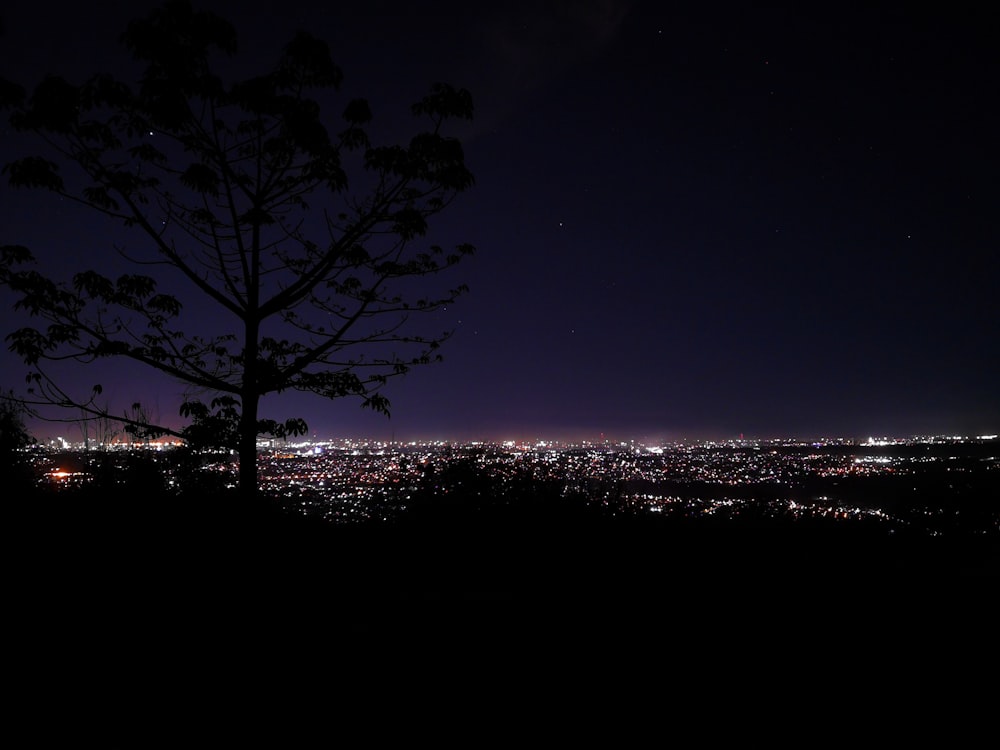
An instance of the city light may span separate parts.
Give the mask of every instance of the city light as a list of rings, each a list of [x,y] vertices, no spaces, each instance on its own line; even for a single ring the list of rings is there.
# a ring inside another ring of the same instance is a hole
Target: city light
[[[622,513],[688,517],[739,518],[749,515],[790,520],[820,519],[875,524],[892,530],[917,526],[940,532],[941,528],[959,523],[958,510],[939,503],[937,492],[960,492],[973,474],[995,476],[1000,470],[1000,444],[994,434],[960,441],[951,436],[925,436],[908,440],[869,438],[861,443],[839,438],[818,441],[758,440],[692,442],[646,445],[637,442],[563,443],[547,440],[455,443],[443,441],[401,443],[352,439],[285,443],[267,440],[258,453],[259,490],[295,515],[314,516],[336,523],[387,521],[405,514],[421,498],[446,495],[478,502],[486,496],[501,497],[543,487],[552,495]],[[67,448],[60,441],[36,454],[40,481],[54,488],[80,486],[93,482],[95,467],[127,462],[131,451],[115,445],[89,451]],[[218,478],[226,487],[235,487],[239,460],[231,450],[200,452],[200,472]],[[181,485],[167,445],[132,447],[160,466],[170,487]],[[902,487],[904,482],[910,506],[888,505],[887,487]],[[859,500],[855,494],[860,482],[897,482]],[[985,533],[1000,533],[1000,511],[988,519]],[[57,462],[66,454],[76,456],[75,469]],[[918,486],[932,487],[925,498],[917,492]]]

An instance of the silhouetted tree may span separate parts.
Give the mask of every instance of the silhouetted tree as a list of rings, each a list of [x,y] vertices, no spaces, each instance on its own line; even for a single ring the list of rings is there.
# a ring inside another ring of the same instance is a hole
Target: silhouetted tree
[[[21,491],[29,488],[31,483],[31,472],[22,450],[35,442],[24,422],[26,413],[24,405],[9,391],[7,394],[0,394],[0,474],[8,494],[13,490]]]
[[[20,246],[0,247],[0,281],[19,295],[16,306],[43,323],[8,335],[9,346],[30,366],[28,404],[72,407],[96,418],[110,417],[148,434],[151,430],[239,448],[241,491],[256,491],[256,439],[259,434],[285,436],[306,431],[302,418],[279,422],[257,418],[261,396],[293,389],[329,398],[359,397],[363,406],[388,414],[389,402],[380,390],[389,378],[440,358],[436,351],[449,332],[420,336],[409,329],[415,315],[439,310],[465,292],[464,286],[428,291],[425,280],[460,262],[473,248],[464,244],[449,252],[424,242],[429,220],[474,183],[458,140],[445,134],[449,120],[472,118],[469,92],[438,83],[411,111],[427,125],[404,145],[373,145],[365,128],[373,116],[366,100],[348,101],[337,129],[329,130],[316,99],[340,84],[342,76],[325,43],[305,33],[296,34],[270,72],[228,84],[212,69],[212,55],[236,51],[236,34],[229,22],[180,2],[171,2],[129,25],[122,41],[145,69],[136,88],[105,74],[77,85],[49,76],[28,96],[18,86],[0,80],[0,95],[12,109],[11,123],[16,130],[40,135],[50,151],[9,162],[3,169],[12,186],[47,189],[133,228],[145,238],[149,255],[128,260],[162,267],[157,276],[126,274],[114,279],[92,270],[80,271],[67,284],[39,271],[29,250]],[[45,363],[70,359],[85,363],[112,357],[130,358],[191,387],[181,412],[193,425],[179,432],[148,422],[147,415],[111,414],[97,402],[98,385],[90,397],[76,396],[57,382]],[[161,291],[161,285],[177,281],[216,306],[220,329],[208,332],[205,319],[183,320],[182,292]],[[78,168],[74,178],[62,176],[63,166]]]
[[[124,430],[128,437],[130,444],[136,443],[144,445],[148,445],[152,439],[159,436],[159,431],[153,425],[149,409],[142,402],[135,402],[125,414],[128,421],[124,423]]]

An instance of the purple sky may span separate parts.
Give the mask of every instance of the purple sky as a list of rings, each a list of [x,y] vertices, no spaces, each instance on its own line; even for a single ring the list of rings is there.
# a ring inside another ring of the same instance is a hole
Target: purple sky
[[[954,434],[1000,432],[1000,247],[997,131],[998,55],[983,18],[876,5],[761,10],[723,2],[677,13],[661,2],[516,2],[493,6],[469,3],[371,3],[344,12],[292,0],[279,3],[201,2],[236,23],[247,72],[264,71],[293,31],[302,27],[329,41],[345,74],[344,100],[366,95],[388,122],[433,81],[445,80],[473,91],[478,115],[463,137],[477,185],[433,224],[429,240],[444,245],[470,241],[479,251],[454,274],[472,292],[433,324],[457,330],[444,349],[445,361],[390,384],[391,419],[342,403],[299,397],[265,402],[265,413],[304,417],[318,437],[437,438],[612,438]],[[67,4],[62,15],[38,3],[3,10],[2,74],[28,83],[51,71],[72,79],[105,68],[125,76],[131,63],[115,40],[127,22],[154,3]],[[114,255],[110,243],[129,239],[103,220],[44,194],[1,186],[2,244],[25,244],[53,267],[77,270]],[[151,382],[141,371],[118,368],[109,373],[83,370],[81,383],[99,382],[124,406],[141,397],[173,420],[181,387]],[[20,387],[24,367],[5,350],[0,357],[4,387]],[[24,140],[4,129],[0,162],[20,154]],[[14,327],[8,295],[0,292],[5,332]]]

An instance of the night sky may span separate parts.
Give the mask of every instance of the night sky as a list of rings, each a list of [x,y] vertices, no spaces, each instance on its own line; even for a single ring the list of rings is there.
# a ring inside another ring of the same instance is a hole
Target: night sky
[[[288,0],[278,3],[202,2],[237,25],[243,75],[265,71],[294,31],[303,28],[328,41],[345,75],[343,98],[330,104],[331,119],[355,96],[369,97],[378,123],[409,136],[406,106],[439,79],[473,92],[477,119],[460,132],[477,184],[433,224],[428,240],[445,246],[471,241],[478,253],[453,274],[472,291],[430,325],[457,329],[439,364],[417,370],[388,386],[392,418],[361,410],[355,401],[331,402],[300,396],[264,401],[264,415],[305,417],[316,436],[412,439],[631,439],[977,434],[1000,432],[1000,251],[998,164],[1000,54],[986,12],[898,5],[698,3],[679,10],[664,2],[408,3],[319,4]],[[116,40],[126,24],[155,3],[100,2],[92,4],[18,4],[3,11],[2,74],[28,84],[51,72],[75,80],[104,69],[125,76],[132,64]],[[25,245],[53,268],[86,269],[123,231],[46,193],[13,190],[0,185],[1,243]],[[142,371],[119,367],[107,375],[83,370],[81,383],[104,382],[105,392],[124,407],[141,397],[175,425],[181,387],[151,382]],[[6,351],[0,356],[3,388],[22,386],[24,367]],[[3,129],[0,159],[4,164],[24,151],[25,138]],[[0,291],[6,333],[15,325],[8,295]],[[38,425],[35,434],[73,433]]]

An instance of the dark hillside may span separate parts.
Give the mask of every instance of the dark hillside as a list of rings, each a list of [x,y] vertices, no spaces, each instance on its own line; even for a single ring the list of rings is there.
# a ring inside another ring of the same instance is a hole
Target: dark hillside
[[[892,616],[946,605],[973,616],[990,601],[998,579],[996,538],[888,536],[882,531],[831,522],[809,524],[776,519],[718,520],[629,516],[569,499],[533,497],[532,502],[428,505],[396,522],[342,527],[288,515],[266,499],[256,508],[238,507],[235,497],[227,494],[178,498],[163,494],[80,490],[32,496],[8,506],[7,545],[14,594],[46,622],[92,623],[104,617],[123,618],[153,628],[211,616],[227,618],[248,608],[258,622],[322,621],[327,626],[367,632],[427,626],[466,613],[489,614],[489,625],[508,618],[564,619],[585,611],[590,621],[614,625],[629,620],[682,616],[716,628],[733,619],[797,622],[833,610],[863,618]]]
[[[645,692],[667,685],[695,703],[726,690],[743,705],[765,704],[789,689],[811,704],[817,695],[848,690],[850,703],[862,692],[881,702],[884,692],[973,685],[995,655],[996,548],[934,539],[887,539],[838,527],[797,528],[767,521],[736,523],[610,515],[606,510],[557,500],[427,508],[394,524],[338,526],[287,515],[272,501],[247,509],[226,493],[180,498],[80,491],[32,497],[7,505],[5,614],[11,678],[42,718],[57,688],[90,721],[137,722],[142,731],[152,731],[142,716],[168,716],[196,699],[213,708],[248,699],[268,703],[289,691],[336,689],[381,711],[388,691],[406,686],[405,702],[423,706],[441,701],[442,681],[465,702],[480,704],[491,696],[568,689],[588,692],[598,703],[627,684]]]

